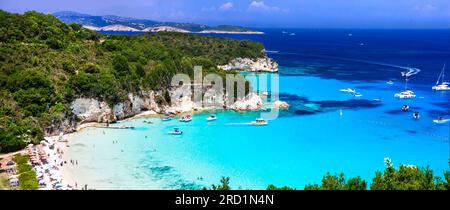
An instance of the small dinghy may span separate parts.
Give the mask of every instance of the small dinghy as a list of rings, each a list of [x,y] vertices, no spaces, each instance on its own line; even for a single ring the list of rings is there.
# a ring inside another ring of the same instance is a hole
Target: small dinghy
[[[208,121],[213,121],[217,119],[217,117],[213,115],[209,116],[205,119]]]
[[[403,111],[408,111],[410,109],[409,105],[403,105],[401,109]]]
[[[413,118],[417,120],[421,117],[420,116],[419,112],[414,112],[413,117]]]
[[[181,135],[184,133],[178,128],[174,128],[174,130],[170,131],[169,134],[174,135]]]

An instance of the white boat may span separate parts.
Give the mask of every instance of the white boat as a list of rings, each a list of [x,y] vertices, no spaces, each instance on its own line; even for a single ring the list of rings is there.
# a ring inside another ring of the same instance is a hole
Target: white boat
[[[419,119],[420,117],[420,116],[419,112],[415,112],[414,114],[413,112],[413,118],[415,119]]]
[[[359,93],[354,93],[354,97],[362,97],[363,95]]]
[[[354,89],[348,88],[344,88],[346,89],[341,89],[338,91],[344,92],[356,94],[356,90]]]
[[[213,121],[217,119],[217,117],[213,115],[210,116],[205,119],[208,121]]]
[[[447,119],[440,117],[437,119],[433,120],[433,122],[437,124],[441,124],[446,123],[450,121],[450,119]]]
[[[391,80],[390,80],[385,83],[389,85],[394,85],[394,82]]]
[[[411,90],[405,90],[405,91],[398,93],[394,94],[394,97],[398,98],[403,99],[415,98],[416,97],[415,93]]]
[[[183,117],[178,121],[183,122],[188,122],[192,121],[192,116],[190,115],[188,115]]]
[[[445,80],[445,63],[443,67],[443,68],[439,75],[438,79],[435,85],[435,86],[432,87],[433,90],[440,91],[446,91],[450,90],[450,83],[446,81]]]
[[[407,88],[408,82],[408,77],[413,75],[416,74],[416,73],[410,73],[413,71],[417,71],[417,72],[417,74],[420,70],[413,68],[408,68],[408,72],[400,72],[403,74],[401,75],[405,77],[405,90],[399,93],[394,94],[394,97],[402,99],[406,99],[415,98],[416,96],[416,94],[411,90]]]
[[[256,120],[251,122],[250,124],[252,125],[259,126],[263,126],[268,125],[268,122],[262,118],[257,118]]]
[[[169,134],[176,135],[182,135],[183,132],[178,128],[174,128],[174,130],[169,132]]]

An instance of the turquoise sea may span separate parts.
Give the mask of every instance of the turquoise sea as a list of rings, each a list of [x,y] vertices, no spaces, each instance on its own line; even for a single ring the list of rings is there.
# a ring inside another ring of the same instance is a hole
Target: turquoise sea
[[[267,126],[250,126],[245,124],[260,116],[260,112],[246,112],[220,111],[214,112],[218,119],[209,123],[204,119],[212,113],[197,113],[191,123],[180,123],[177,118],[164,123],[158,118],[145,118],[123,121],[116,124],[137,126],[135,130],[121,130],[88,128],[71,135],[66,158],[77,160],[79,164],[68,168],[80,186],[86,184],[91,188],[100,189],[197,189],[219,183],[221,176],[229,176],[233,189],[265,189],[268,184],[285,185],[302,189],[307,183],[318,183],[327,172],[335,173],[344,172],[348,177],[359,176],[369,181],[374,175],[375,171],[384,169],[383,159],[389,156],[397,167],[400,163],[422,166],[429,165],[435,173],[442,176],[444,170],[449,170],[449,124],[436,125],[431,121],[439,116],[449,117],[450,92],[435,92],[431,90],[444,62],[450,59],[450,31],[366,31],[330,30],[290,30],[296,36],[288,36],[279,30],[266,30],[266,35],[226,35],[233,38],[258,40],[265,44],[270,56],[280,62],[280,100],[288,102],[291,106],[289,110],[281,111],[278,118],[269,122]],[[408,86],[414,90],[418,97],[410,100],[395,99],[393,95],[405,88],[400,72],[403,70],[394,66],[409,66],[423,70],[411,78]],[[354,88],[364,96],[356,98],[346,93],[338,92],[342,88]],[[173,136],[166,133],[176,127],[185,132],[180,136]],[[421,118],[415,121],[411,114],[416,111],[420,112]],[[400,110],[405,103],[412,108],[407,113]],[[389,80],[394,80],[394,85],[385,84]],[[153,124],[143,123],[151,120]],[[267,75],[263,73],[255,76]]]

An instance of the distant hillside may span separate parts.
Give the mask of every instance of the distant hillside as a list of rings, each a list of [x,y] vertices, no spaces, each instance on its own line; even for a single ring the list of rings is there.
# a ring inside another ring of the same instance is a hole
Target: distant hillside
[[[143,19],[128,18],[110,15],[106,16],[96,16],[74,12],[68,11],[56,12],[53,15],[62,21],[69,24],[76,23],[93,30],[102,31],[131,31],[154,32],[167,31],[189,33],[235,33],[258,34],[262,34],[262,32],[255,31],[244,27],[227,25],[213,26],[209,26],[200,24],[190,23],[161,22]]]

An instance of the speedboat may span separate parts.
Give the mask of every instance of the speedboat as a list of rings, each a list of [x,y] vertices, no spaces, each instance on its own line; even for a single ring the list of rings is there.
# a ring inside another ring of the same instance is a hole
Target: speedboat
[[[192,116],[190,115],[189,115],[182,117],[180,120],[180,122],[188,122],[192,121]]]
[[[250,123],[253,125],[259,126],[268,125],[268,122],[265,120],[261,118],[258,118],[254,121]]]
[[[408,106],[410,105],[403,105],[401,109],[403,111],[408,111],[410,107]]]
[[[415,119],[419,119],[420,117],[420,116],[419,112],[414,112],[413,117]]]
[[[354,89],[348,88],[344,88],[346,89],[341,89],[338,91],[345,92],[356,94],[356,90]]]
[[[354,93],[354,97],[362,97],[363,95],[359,93]]]
[[[183,132],[178,128],[174,128],[174,130],[170,131],[169,134],[176,135],[182,135]]]
[[[403,99],[415,98],[416,96],[416,94],[411,90],[405,90],[405,91],[398,93],[394,94],[394,97],[398,98]]]
[[[209,116],[205,119],[208,121],[213,121],[217,119],[217,117],[213,115]]]
[[[389,85],[394,85],[394,82],[391,80],[390,80],[385,83]]]
[[[433,122],[437,124],[441,124],[446,123],[450,121],[450,119],[447,119],[440,117],[437,119],[433,120]]]
[[[440,74],[439,75],[437,82],[436,82],[435,86],[432,87],[433,90],[440,91],[446,91],[450,90],[450,82],[446,81],[445,80],[445,63],[443,67],[443,68]]]

